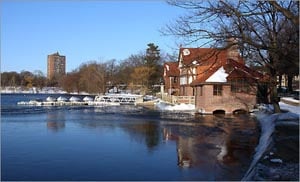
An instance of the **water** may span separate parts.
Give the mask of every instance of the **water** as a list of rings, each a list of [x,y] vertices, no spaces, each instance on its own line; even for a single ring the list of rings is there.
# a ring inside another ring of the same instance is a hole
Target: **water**
[[[27,101],[34,98],[46,99],[47,95],[34,95],[2,94],[1,99],[1,180],[50,180],[54,181],[61,180],[82,180],[86,181],[105,180],[240,180],[250,165],[259,134],[256,121],[247,115],[236,116],[201,116],[189,113],[177,112],[165,112],[134,106],[95,107],[90,106],[78,107],[49,107],[17,106],[17,101]]]

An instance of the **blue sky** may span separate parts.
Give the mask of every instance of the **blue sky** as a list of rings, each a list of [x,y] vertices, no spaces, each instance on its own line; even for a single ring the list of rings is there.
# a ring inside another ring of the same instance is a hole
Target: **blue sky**
[[[146,49],[148,43],[152,42],[159,46],[160,49],[171,54],[176,50],[176,38],[163,36],[158,30],[167,24],[173,21],[177,17],[183,14],[183,10],[177,8],[169,5],[164,1],[153,0],[143,1],[132,0],[134,1],[106,1],[100,0],[80,1],[76,0],[70,1],[51,0],[45,1],[19,1],[1,0],[1,72],[8,71],[15,71],[19,72],[23,70],[31,71],[40,70],[46,74],[47,66],[47,55],[57,52],[66,56],[67,62],[66,68],[68,72],[76,68],[82,63],[93,60],[100,61],[104,61],[112,59],[122,60],[128,57],[132,54],[136,54]]]

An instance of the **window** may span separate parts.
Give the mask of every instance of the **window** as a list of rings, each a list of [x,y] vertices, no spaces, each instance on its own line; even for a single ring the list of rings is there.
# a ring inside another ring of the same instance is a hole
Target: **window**
[[[248,80],[242,79],[238,79],[231,81],[231,92],[238,93],[238,92],[242,92],[247,93],[251,91],[249,90],[251,90],[248,82],[246,81]]]
[[[178,77],[174,77],[173,82],[173,83],[177,83],[178,81]]]
[[[216,96],[221,96],[222,94],[222,85],[213,85],[213,95]]]
[[[181,76],[180,79],[180,85],[184,85],[187,84],[187,79],[185,75],[183,76]]]

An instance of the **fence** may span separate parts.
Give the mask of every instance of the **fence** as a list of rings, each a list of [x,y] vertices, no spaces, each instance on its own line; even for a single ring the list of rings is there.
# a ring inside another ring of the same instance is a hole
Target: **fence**
[[[162,98],[162,100],[169,102],[173,104],[183,103],[186,104],[193,104],[194,106],[195,102],[195,96],[178,96],[163,94],[161,98]]]

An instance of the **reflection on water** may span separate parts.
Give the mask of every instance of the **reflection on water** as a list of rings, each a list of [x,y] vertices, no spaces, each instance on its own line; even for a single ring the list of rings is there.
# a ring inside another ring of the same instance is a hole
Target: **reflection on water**
[[[57,132],[65,128],[65,113],[60,111],[56,112],[51,112],[47,113],[47,128],[52,131]]]
[[[158,123],[149,121],[150,122],[145,122],[127,125],[128,124],[124,124],[120,125],[124,131],[126,131],[130,137],[132,139],[138,142],[143,143],[147,146],[148,150],[150,151],[154,150],[157,145],[159,145],[160,141],[161,141],[160,132],[160,127]]]
[[[256,124],[252,119],[245,115],[240,115],[242,116],[230,117],[200,116],[194,122],[188,123],[177,123],[167,124],[163,126],[163,137],[165,141],[176,141],[178,160],[178,166],[185,168],[199,167],[219,171],[219,175],[216,176],[216,180],[222,180],[227,179],[229,180],[240,179],[232,176],[239,176],[246,170],[251,159],[251,156],[254,152],[254,147],[258,142],[257,138],[258,132],[256,128]]]
[[[119,115],[114,113],[102,122],[98,122],[99,118],[95,115],[92,122],[79,122],[83,126],[88,126],[94,128],[101,128],[105,126],[107,128],[120,128],[127,133],[131,139],[146,146],[149,151],[159,150],[159,145],[171,141],[176,142],[177,162],[178,167],[183,168],[198,168],[210,172],[214,171],[216,174],[214,180],[224,180],[222,179],[235,180],[240,179],[251,161],[251,157],[254,153],[254,149],[258,141],[258,132],[255,120],[247,115],[228,116],[228,115],[215,116],[211,115],[204,116],[192,115],[188,114],[185,118],[186,113],[158,113],[165,119],[150,118],[153,114],[144,113],[144,118],[151,119],[149,120],[133,117],[134,115],[129,116]],[[98,108],[96,112],[101,112]],[[181,120],[174,119],[179,117]]]
[[[2,119],[2,157],[2,180],[116,180],[240,180],[250,164],[254,149],[257,143],[258,132],[255,120],[247,115],[233,116],[204,116],[185,113],[163,112],[149,110],[139,107],[129,106],[131,107],[114,107],[52,108],[42,113],[28,115],[4,115]],[[45,128],[53,132],[45,132]]]

